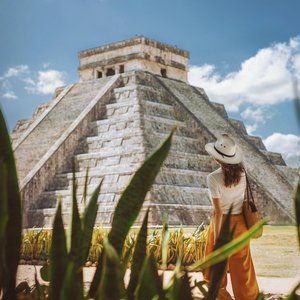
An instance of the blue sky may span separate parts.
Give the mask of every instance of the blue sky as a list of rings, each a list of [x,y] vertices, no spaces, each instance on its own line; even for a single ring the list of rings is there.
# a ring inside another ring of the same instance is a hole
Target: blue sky
[[[130,38],[141,35],[185,49],[190,52],[190,82],[205,88],[211,100],[224,103],[230,116],[243,120],[251,134],[261,136],[270,150],[282,152],[289,164],[300,162],[300,144],[299,129],[294,108],[292,86],[292,77],[298,77],[300,83],[300,2],[296,0],[253,0],[249,1],[233,0],[180,0],[151,0],[21,0],[2,0],[0,4],[0,56],[0,101],[11,131],[19,119],[29,118],[38,104],[50,101],[54,86],[78,82],[78,51]]]

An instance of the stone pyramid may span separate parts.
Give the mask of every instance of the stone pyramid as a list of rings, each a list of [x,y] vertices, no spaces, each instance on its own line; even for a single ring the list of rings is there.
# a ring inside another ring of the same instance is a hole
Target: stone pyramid
[[[83,195],[86,170],[89,167],[88,196],[103,178],[103,183],[99,199],[99,209],[97,217],[97,224],[107,226],[111,224],[114,208],[122,192],[128,184],[132,176],[150,152],[167,136],[174,125],[178,126],[170,153],[152,188],[148,193],[137,224],[141,222],[145,209],[150,207],[149,225],[161,225],[163,213],[168,212],[170,225],[197,225],[208,220],[212,209],[206,184],[206,175],[218,167],[203,149],[207,142],[214,141],[218,135],[224,132],[230,133],[241,146],[245,154],[245,163],[255,191],[260,211],[274,223],[290,223],[293,219],[293,208],[292,195],[295,170],[287,167],[280,154],[268,152],[260,138],[248,135],[242,121],[229,119],[223,105],[210,102],[203,89],[192,86],[187,83],[187,75],[189,52],[142,37],[137,37],[132,39],[80,52],[80,82],[57,89],[53,98],[49,103],[39,106],[31,119],[18,122],[12,136],[22,196],[24,200],[24,227],[51,227],[58,197],[62,199],[64,220],[67,225],[71,203],[71,159],[75,157],[78,184],[79,206],[82,211],[84,204],[81,200]]]

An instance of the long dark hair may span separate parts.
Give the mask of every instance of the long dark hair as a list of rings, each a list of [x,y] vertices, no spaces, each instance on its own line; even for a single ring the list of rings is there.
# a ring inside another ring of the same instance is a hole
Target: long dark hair
[[[220,163],[224,177],[224,181],[225,187],[229,187],[237,185],[240,182],[242,173],[245,171],[244,167],[242,163],[236,164],[227,164],[223,162],[219,161],[218,162]]]

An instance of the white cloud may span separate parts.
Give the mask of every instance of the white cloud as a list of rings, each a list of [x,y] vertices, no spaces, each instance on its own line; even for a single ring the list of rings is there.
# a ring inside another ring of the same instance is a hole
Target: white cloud
[[[289,43],[278,43],[266,48],[259,50],[256,55],[244,61],[238,71],[229,73],[222,77],[214,65],[191,66],[189,73],[189,82],[194,85],[204,88],[211,100],[225,104],[227,110],[234,112],[238,112],[242,104],[249,104],[257,106],[266,105],[273,105],[293,98],[292,77],[296,77],[300,79],[299,69],[300,59],[300,36],[290,39]]]
[[[254,108],[249,106],[245,110],[241,112],[241,117],[245,120],[246,124],[246,129],[248,133],[248,134],[252,134],[258,129],[260,125],[265,124],[267,120],[271,118],[273,115],[269,110],[263,107],[258,107]]]
[[[29,73],[29,69],[28,65],[17,65],[19,66],[9,68],[5,74],[4,73],[4,78],[17,77],[24,74]]]
[[[38,77],[35,83],[35,81],[34,81],[30,78],[27,83],[28,85],[24,88],[30,92],[40,94],[52,94],[57,87],[65,85],[64,81],[65,73],[60,71],[54,70],[47,70],[45,71],[39,71],[38,73]]]
[[[292,134],[273,133],[272,135],[268,137],[264,140],[263,141],[267,149],[270,151],[281,153],[287,164],[296,167],[300,166],[300,137]]]
[[[16,99],[18,98],[13,91],[6,91],[2,96],[3,98],[10,99]]]

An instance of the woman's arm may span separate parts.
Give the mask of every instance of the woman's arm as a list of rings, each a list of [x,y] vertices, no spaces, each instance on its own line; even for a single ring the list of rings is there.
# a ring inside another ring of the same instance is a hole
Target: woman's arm
[[[213,207],[214,217],[214,245],[216,242],[217,238],[219,235],[222,223],[222,218],[223,216],[222,211],[220,205],[220,199],[218,198],[212,198]]]

